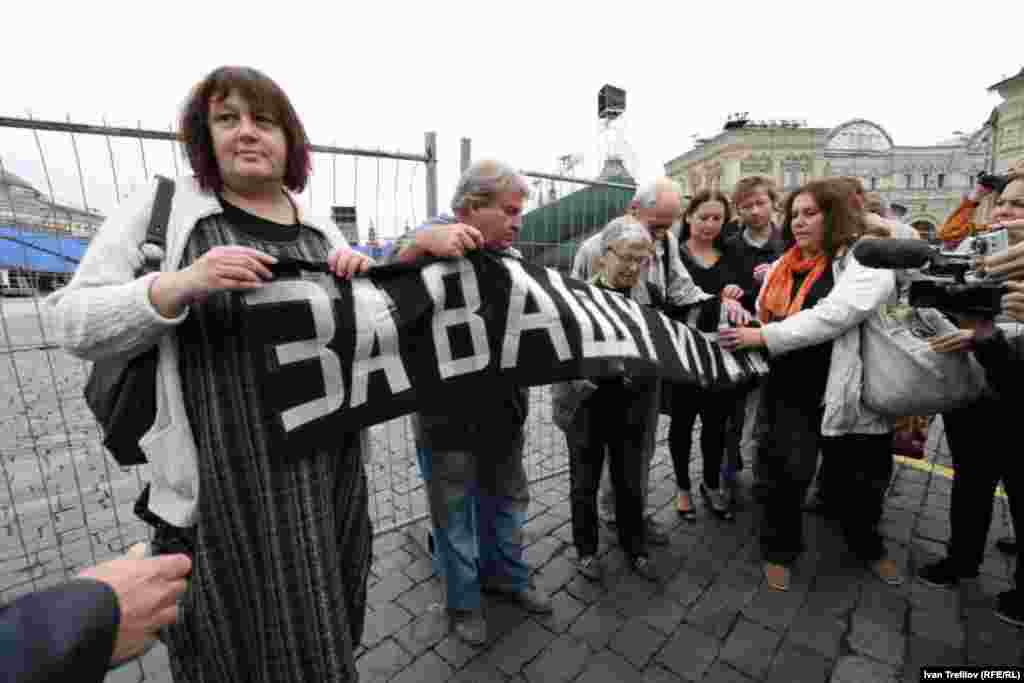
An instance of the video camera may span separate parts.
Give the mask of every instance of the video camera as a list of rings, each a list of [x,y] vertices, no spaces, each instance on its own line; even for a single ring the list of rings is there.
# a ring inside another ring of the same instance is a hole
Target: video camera
[[[1001,194],[1005,187],[1009,181],[1007,177],[1002,175],[990,174],[985,172],[981,172],[978,177],[977,184],[987,188],[997,194]]]
[[[979,258],[1000,253],[1009,248],[1008,234],[1005,228],[994,226],[990,232],[973,237],[956,252],[943,250],[920,240],[908,239],[873,239],[860,241],[854,248],[854,255],[865,267],[906,270],[920,269],[912,274],[909,289],[909,303],[912,307],[937,309],[946,313],[995,318],[1001,311],[1001,299],[1008,291],[1004,278],[985,275],[977,270],[976,263]]]

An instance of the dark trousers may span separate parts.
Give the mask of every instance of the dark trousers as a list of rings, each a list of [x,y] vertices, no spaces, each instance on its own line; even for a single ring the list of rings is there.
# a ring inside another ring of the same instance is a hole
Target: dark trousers
[[[774,396],[769,385],[763,398],[758,419],[758,499],[763,507],[760,535],[760,543],[763,560],[778,564],[789,564],[804,550],[802,504],[805,493],[815,473],[820,442],[821,407],[807,402],[802,403]]]
[[[574,543],[580,557],[596,554],[598,547],[598,525],[597,496],[604,460],[608,457],[610,474],[615,492],[615,508],[619,541],[626,553],[632,557],[645,555],[642,480],[646,473],[642,453],[645,432],[644,425],[627,425],[623,419],[624,406],[616,398],[620,393],[608,391],[602,386],[579,409],[587,411],[586,432],[579,443],[569,442],[571,491],[571,512]]]
[[[820,437],[822,407],[780,398],[776,400],[766,393],[760,416],[761,441],[758,459],[760,498],[764,511],[761,525],[760,542],[763,560],[778,564],[790,564],[804,551],[802,502],[815,473],[819,449],[823,452],[832,481],[841,480],[843,485],[832,490],[840,509],[840,525],[851,551],[866,563],[884,557],[884,546],[877,530],[885,494],[892,472],[891,433],[876,435],[851,434],[835,437]]]
[[[1001,479],[1008,497],[1014,526],[1018,530],[1024,528],[1024,505],[1020,499],[1021,464],[1019,456],[1009,444],[1013,443],[1008,428],[1014,418],[1009,406],[1003,401],[987,398],[943,415],[943,423],[955,470],[950,511],[951,534],[949,556],[965,574],[974,574],[982,563],[992,515],[993,502],[997,485]],[[1024,555],[1018,550],[1015,578],[1016,585],[1021,586],[1024,579]]]
[[[672,410],[669,434],[669,442],[678,488],[684,491],[692,489],[689,471],[693,429],[697,415],[701,415],[701,432],[700,437],[703,466],[703,481],[706,487],[713,489],[719,488],[722,461],[729,439],[735,440],[737,449],[739,434],[730,427],[739,402],[741,415],[745,404],[745,395],[735,391],[711,391],[695,385],[673,384],[672,389]]]
[[[878,526],[883,511],[884,499],[893,473],[892,432],[881,434],[851,434],[822,438],[822,463],[827,469],[831,484],[835,483],[829,491],[829,504],[833,506],[850,551],[864,562],[873,562],[885,556],[885,548]]]

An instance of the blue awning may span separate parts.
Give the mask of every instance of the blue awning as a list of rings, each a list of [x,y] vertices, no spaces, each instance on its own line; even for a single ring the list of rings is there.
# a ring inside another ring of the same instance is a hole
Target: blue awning
[[[14,268],[45,273],[73,273],[87,248],[88,240],[78,237],[62,236],[10,226],[0,226],[0,268]]]

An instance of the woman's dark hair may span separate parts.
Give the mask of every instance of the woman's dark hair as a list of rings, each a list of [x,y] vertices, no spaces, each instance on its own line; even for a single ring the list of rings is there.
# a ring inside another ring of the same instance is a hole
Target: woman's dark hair
[[[201,188],[216,192],[222,191],[224,186],[213,146],[209,122],[209,106],[211,99],[223,100],[235,90],[255,110],[262,110],[273,116],[284,131],[287,148],[287,157],[283,185],[293,192],[301,192],[306,186],[310,171],[310,144],[303,125],[286,94],[272,79],[254,68],[241,66],[222,66],[213,71],[194,87],[182,111],[179,135],[189,161]]]
[[[690,239],[690,228],[689,221],[691,216],[705,203],[712,201],[720,202],[724,206],[723,227],[731,221],[732,217],[731,203],[725,194],[717,190],[706,189],[697,193],[690,201],[683,215],[679,239],[680,245]],[[715,248],[721,248],[721,233],[715,241]]]
[[[823,249],[829,258],[834,258],[841,249],[852,244],[863,234],[864,226],[861,217],[852,210],[850,199],[851,188],[848,182],[838,178],[832,178],[809,182],[793,192],[785,199],[782,235],[787,249],[795,244],[792,227],[792,210],[796,198],[805,193],[813,197],[824,218],[824,242]]]

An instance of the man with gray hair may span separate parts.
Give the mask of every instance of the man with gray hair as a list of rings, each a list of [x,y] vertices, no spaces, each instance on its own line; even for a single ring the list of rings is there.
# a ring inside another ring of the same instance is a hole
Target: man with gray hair
[[[529,567],[523,559],[522,532],[530,497],[523,461],[524,429],[528,408],[527,390],[505,380],[481,393],[447,395],[434,402],[435,407],[412,416],[421,470],[426,482],[431,515],[435,563],[445,580],[447,605],[455,635],[473,646],[482,646],[487,638],[480,591],[495,593],[534,613],[551,613],[550,597],[529,583]],[[458,258],[477,248],[520,257],[512,246],[522,226],[523,203],[530,193],[525,179],[509,166],[495,161],[478,161],[461,176],[451,204],[454,216],[442,216],[400,239],[393,258],[407,263],[426,256]]]
[[[723,297],[719,300],[696,285],[681,260],[678,239],[671,229],[672,225],[680,219],[682,214],[682,192],[678,182],[664,176],[640,188],[630,204],[629,212],[645,225],[655,245],[655,256],[645,271],[636,301],[660,307],[689,308],[718,318],[723,312],[731,322],[742,325],[749,321],[750,315],[736,299]],[[594,275],[594,264],[602,252],[602,233],[599,232],[586,240],[576,252],[572,273],[573,277],[586,280]],[[656,394],[650,410],[643,457],[645,462],[642,486],[643,497],[646,502],[649,486],[649,467],[654,454],[659,411],[660,396]],[[606,468],[601,482],[600,506],[603,519],[608,523],[614,523],[614,491]],[[668,543],[667,535],[652,518],[648,518],[645,529],[648,543],[662,546]]]

